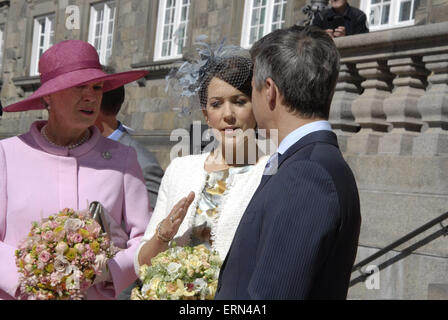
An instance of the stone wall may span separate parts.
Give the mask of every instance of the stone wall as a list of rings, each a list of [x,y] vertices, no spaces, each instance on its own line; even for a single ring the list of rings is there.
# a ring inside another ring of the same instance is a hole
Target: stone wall
[[[448,22],[430,25],[392,30],[338,39],[335,41],[341,53],[342,59],[341,73],[332,106],[331,121],[338,135],[344,155],[354,172],[360,193],[362,216],[363,220],[357,262],[442,214],[448,210],[448,187],[446,170],[448,163],[448,130],[446,112],[448,104]],[[350,298],[395,298],[418,299],[427,298],[429,284],[448,282],[446,277],[448,252],[445,238],[440,238],[418,249],[415,253],[381,272],[381,290],[367,290],[362,282],[350,290]],[[441,228],[438,225],[396,249],[399,251]]]

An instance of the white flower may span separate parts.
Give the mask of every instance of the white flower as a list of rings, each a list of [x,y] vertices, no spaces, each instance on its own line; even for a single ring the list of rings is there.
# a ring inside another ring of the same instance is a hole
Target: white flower
[[[95,261],[95,266],[97,270],[103,270],[105,267],[107,263],[107,258],[104,254],[100,254],[96,256]]]
[[[69,290],[78,289],[80,288],[80,284],[79,277],[76,275],[74,274],[70,276],[66,279],[66,288]]]
[[[24,262],[27,264],[31,264],[35,261],[34,260],[31,255],[32,254],[27,254],[25,257]]]
[[[143,285],[141,291],[142,294],[145,295],[146,295],[149,290],[151,290],[151,284],[149,283],[147,283]]]
[[[25,267],[24,267],[27,272],[31,272],[33,269],[32,265],[30,264],[26,264]]]
[[[167,266],[167,270],[170,274],[177,273],[180,268],[181,268],[181,264],[180,264],[173,262],[171,263]]]
[[[57,255],[55,258],[54,265],[55,270],[64,274],[65,275],[72,273],[73,269],[69,262],[65,257],[61,255]]]
[[[193,284],[195,288],[195,290],[200,291],[201,291],[207,288],[207,282],[204,280],[200,278],[194,280]]]
[[[71,219],[67,219],[64,225],[64,229],[68,231],[76,232],[77,231],[81,228],[84,227],[85,223],[81,220],[79,219],[75,219],[69,218]]]
[[[62,241],[58,243],[55,249],[56,253],[58,253],[60,255],[64,254],[68,248],[68,246],[64,241],[63,243]]]
[[[78,243],[73,247],[81,254],[83,254],[85,251],[85,247],[82,243]]]

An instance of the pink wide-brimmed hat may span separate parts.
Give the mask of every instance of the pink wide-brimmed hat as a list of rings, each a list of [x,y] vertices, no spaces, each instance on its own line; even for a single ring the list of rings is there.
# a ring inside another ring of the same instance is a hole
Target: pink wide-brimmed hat
[[[50,94],[73,87],[90,83],[104,81],[103,90],[105,92],[112,90],[143,77],[149,73],[143,70],[109,74],[103,72],[96,49],[90,44],[86,42],[78,40],[66,40],[56,44],[43,53],[39,62],[39,69],[41,86],[29,97],[19,102],[10,105],[3,109],[5,112],[13,112],[43,109],[46,107],[41,103],[41,98]]]

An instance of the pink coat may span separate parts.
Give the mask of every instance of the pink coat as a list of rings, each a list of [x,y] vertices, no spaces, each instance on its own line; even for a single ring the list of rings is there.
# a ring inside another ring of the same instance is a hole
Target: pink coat
[[[136,278],[133,263],[134,255],[151,215],[148,198],[141,169],[138,163],[135,150],[112,140],[102,137],[97,128],[91,127],[92,135],[89,141],[77,148],[70,150],[51,145],[38,133],[45,121],[33,122],[29,132],[23,135],[6,139],[0,141],[0,299],[14,299],[18,285],[18,275],[14,253],[19,242],[27,236],[33,221],[38,221],[67,207],[77,210],[84,210],[89,202],[100,201],[115,222],[115,227],[123,225],[129,237],[126,249],[120,252],[108,262],[114,286],[107,288],[101,283],[89,289],[87,299],[113,299],[131,284]]]

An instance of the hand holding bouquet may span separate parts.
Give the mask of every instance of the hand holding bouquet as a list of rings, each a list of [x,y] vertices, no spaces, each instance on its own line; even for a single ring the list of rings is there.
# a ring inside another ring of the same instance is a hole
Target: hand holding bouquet
[[[91,217],[89,212],[76,212],[71,209],[66,209],[43,220],[39,223],[34,222],[27,238],[23,240],[16,252],[16,263],[21,274],[20,279],[20,299],[36,299],[40,300],[55,299],[82,299],[89,287],[93,284],[95,277],[100,275],[106,261],[114,256],[117,250],[112,244],[107,234],[103,233],[100,225]]]
[[[216,292],[218,280],[219,270],[222,262],[216,252],[210,252],[203,244],[195,247],[173,247],[159,254],[151,260],[152,266],[143,265],[140,269],[140,279],[143,283],[141,288],[134,288],[131,297],[132,300],[212,300]]]

